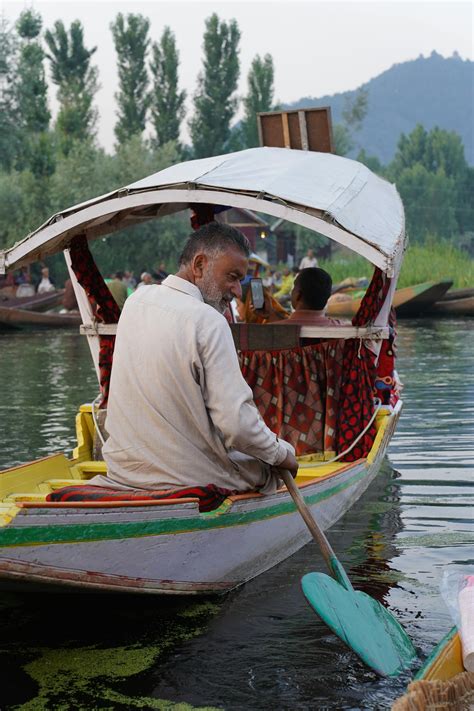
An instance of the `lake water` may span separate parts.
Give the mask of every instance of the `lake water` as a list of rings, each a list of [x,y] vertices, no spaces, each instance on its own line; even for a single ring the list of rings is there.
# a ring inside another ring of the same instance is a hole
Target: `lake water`
[[[331,634],[306,604],[299,583],[304,573],[325,568],[315,545],[311,543],[288,560],[228,596],[191,602],[150,597],[0,593],[0,709],[166,709],[213,708],[233,710],[288,709],[387,709],[405,687],[409,674],[395,680],[379,679]],[[404,384],[404,411],[382,472],[359,502],[328,532],[331,542],[355,586],[386,602],[407,629],[422,659],[453,624],[438,589],[444,571],[474,570],[473,486],[474,442],[473,320],[451,321],[402,321],[399,327],[399,371]],[[3,379],[0,407],[0,469],[60,450],[69,452],[74,445],[74,417],[78,403],[92,400],[98,390],[85,339],[74,333],[47,331],[0,335],[0,371]]]

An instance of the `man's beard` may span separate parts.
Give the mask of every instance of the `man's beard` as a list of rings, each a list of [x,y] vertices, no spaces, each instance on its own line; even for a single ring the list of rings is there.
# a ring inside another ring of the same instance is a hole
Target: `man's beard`
[[[196,285],[197,285],[201,292],[204,302],[216,309],[219,313],[224,314],[229,305],[230,300],[232,299],[232,295],[225,295],[219,288],[213,279],[211,274],[207,271]]]

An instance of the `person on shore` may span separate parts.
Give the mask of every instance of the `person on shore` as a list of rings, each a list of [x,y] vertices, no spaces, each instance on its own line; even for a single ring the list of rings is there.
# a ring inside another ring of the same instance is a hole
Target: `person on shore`
[[[161,262],[155,269],[152,273],[152,276],[155,283],[161,284],[161,283],[169,274],[166,270],[166,268],[164,262]]]
[[[299,271],[307,268],[314,268],[318,267],[318,261],[314,254],[313,249],[308,249],[306,256],[302,258],[299,267]]]
[[[121,310],[122,310],[126,300],[128,296],[128,290],[126,285],[123,280],[124,278],[124,273],[121,271],[117,271],[113,276],[112,280],[107,282],[107,285],[114,299]]]
[[[134,275],[133,271],[127,270],[125,271],[124,272],[123,281],[125,284],[127,288],[127,290],[133,290],[136,288],[137,282],[134,276]]]
[[[152,275],[148,272],[145,271],[141,273],[140,277],[140,281],[137,286],[137,289],[143,286],[147,286],[153,284],[153,282]]]
[[[273,493],[279,485],[278,473],[284,468],[296,476],[298,466],[292,445],[279,439],[264,423],[253,401],[252,392],[242,376],[231,332],[223,315],[234,297],[241,297],[241,282],[248,268],[249,243],[243,234],[229,225],[213,222],[200,228],[189,237],[181,255],[177,274],[168,276],[161,285],[137,290],[126,302],[117,330],[106,423],[109,437],[102,450],[108,469],[107,477],[98,476],[91,480],[93,484],[118,488],[162,489],[213,484],[229,490],[242,492],[256,489],[265,494]]]

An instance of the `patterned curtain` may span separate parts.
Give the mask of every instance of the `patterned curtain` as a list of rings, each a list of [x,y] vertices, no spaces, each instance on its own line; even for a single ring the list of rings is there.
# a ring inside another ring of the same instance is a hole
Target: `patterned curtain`
[[[375,389],[376,373],[375,355],[362,341],[355,339],[348,339],[345,343],[343,363],[343,372],[338,413],[337,451],[341,452],[349,447],[368,424],[374,412],[373,394]],[[352,321],[353,326],[368,326],[373,324],[386,298],[390,285],[390,280],[380,269],[376,268],[372,280]],[[365,435],[342,460],[351,461],[367,456],[373,443],[376,431],[374,422]]]
[[[239,353],[240,365],[245,379],[253,391],[254,400],[265,422],[270,429],[295,447],[298,456],[317,452],[332,455],[336,450],[337,415],[344,349],[344,341],[332,340],[320,344],[276,351],[246,351]]]
[[[70,248],[71,265],[78,282],[84,289],[98,321],[110,324],[117,323],[120,316],[120,310],[96,265],[88,246],[87,238],[82,235],[73,239]],[[100,408],[106,408],[109,394],[110,378],[115,340],[115,335],[102,335],[98,338],[100,343],[99,354],[99,373],[100,387],[102,396]]]

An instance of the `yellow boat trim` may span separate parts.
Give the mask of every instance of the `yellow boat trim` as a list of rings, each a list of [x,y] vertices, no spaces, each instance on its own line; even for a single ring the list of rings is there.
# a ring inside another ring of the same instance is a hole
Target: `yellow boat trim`
[[[71,461],[63,454],[54,455],[23,465],[17,466],[2,472],[0,479],[0,514],[5,525],[8,518],[17,514],[19,509],[15,504],[25,502],[44,502],[47,495],[56,489],[87,481],[99,473],[105,475],[107,471],[105,461],[92,461],[94,425],[92,417],[92,406],[87,404],[81,406],[76,418],[77,446],[74,451],[74,457]],[[306,455],[298,458],[301,465],[296,481],[299,484],[306,484],[313,480],[334,475],[348,466],[348,462],[327,462],[335,453],[329,452]],[[377,414],[376,425],[378,430],[374,444],[367,458],[368,464],[372,463],[378,452],[391,419],[388,410],[382,410]],[[229,509],[233,503],[226,500],[213,515],[220,515]]]

